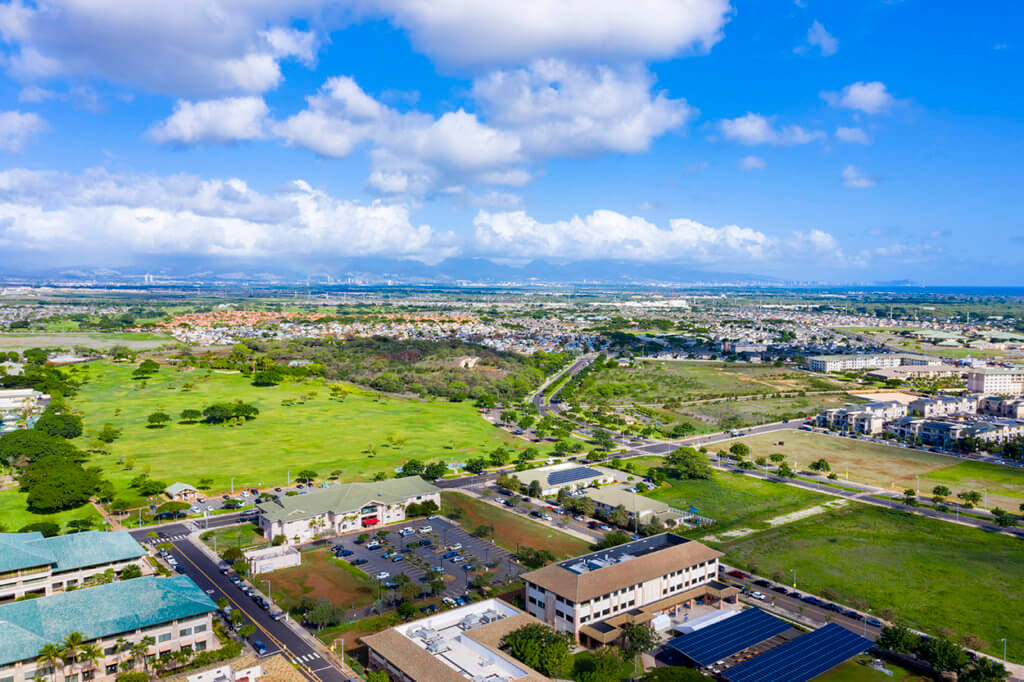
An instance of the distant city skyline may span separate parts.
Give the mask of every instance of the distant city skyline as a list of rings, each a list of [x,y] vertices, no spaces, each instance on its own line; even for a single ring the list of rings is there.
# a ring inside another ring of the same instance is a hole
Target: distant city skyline
[[[1022,72],[1018,27],[1024,10],[1016,5],[972,7],[916,0],[831,3],[813,0],[478,1],[351,0],[280,3],[192,0],[168,4],[72,0],[0,1],[0,274],[120,271],[260,275],[395,269],[438,277],[477,279],[494,262],[494,273],[558,272],[566,280],[752,281],[1011,286],[1021,284],[1024,123],[1015,75]]]

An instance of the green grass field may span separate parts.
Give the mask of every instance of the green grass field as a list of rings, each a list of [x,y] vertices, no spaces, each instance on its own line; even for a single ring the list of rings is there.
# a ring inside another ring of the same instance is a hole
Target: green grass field
[[[231,547],[238,547],[243,549],[267,545],[267,541],[254,525],[246,523],[239,525],[210,530],[202,533],[201,538],[205,543],[219,553]]]
[[[25,497],[15,489],[0,491],[0,526],[7,532],[14,532],[27,525],[43,522],[54,522],[61,526],[62,530],[67,530],[66,525],[69,521],[87,519],[92,520],[94,529],[103,529],[102,518],[91,505],[86,505],[77,509],[51,514],[35,514],[27,511]]]
[[[872,656],[859,656],[842,664],[823,674],[813,678],[814,682],[930,682],[932,678],[916,674],[907,669],[889,662],[884,663],[886,669],[890,671],[892,676],[869,667]]]
[[[147,333],[113,333],[62,331],[54,328],[54,333],[34,333],[0,334],[0,349],[21,351],[35,347],[56,347],[69,348],[79,346],[100,350],[120,345],[136,350],[144,350],[156,348],[175,341],[172,337]]]
[[[141,471],[169,484],[180,480],[195,485],[202,476],[212,478],[214,491],[227,491],[233,477],[235,488],[284,485],[287,475],[310,467],[322,477],[337,469],[343,481],[368,479],[379,470],[390,474],[407,459],[464,461],[501,445],[524,448],[527,443],[487,424],[470,404],[383,397],[348,385],[344,401],[333,400],[325,383],[319,379],[264,388],[253,387],[244,375],[181,370],[165,367],[144,385],[131,379],[132,366],[97,363],[75,367],[76,375],[88,379],[71,403],[83,416],[86,428],[85,442],[107,422],[122,430],[122,436],[109,447],[110,455],[95,455],[89,463],[101,466],[122,497],[130,498],[127,482]],[[177,416],[186,408],[201,409],[210,403],[236,400],[251,402],[261,410],[258,418],[239,426],[178,423]],[[146,416],[160,410],[176,418],[168,427],[155,429],[147,427]],[[134,469],[129,471],[123,463],[130,457],[134,458]]]
[[[754,400],[732,400],[723,402],[694,404],[661,411],[673,421],[684,420],[691,422],[703,432],[712,432],[804,417],[814,415],[827,408],[836,407],[856,400],[845,394],[826,394],[779,398],[769,398]]]
[[[668,361],[649,361],[634,367],[615,367],[601,371],[582,393],[581,398],[584,402],[607,401],[612,404],[651,403],[663,404],[671,400],[689,401],[705,398],[797,391],[842,390],[844,386],[838,382],[806,374],[787,368],[743,363]]]
[[[834,498],[778,483],[772,483],[746,476],[715,471],[711,480],[687,480],[671,479],[660,489],[650,492],[649,496],[682,509],[688,509],[691,505],[697,508],[700,514],[714,519],[719,523],[710,532],[715,533],[731,528],[754,525],[761,521],[826,502]],[[652,460],[651,464],[656,464],[656,458],[643,458]]]
[[[897,488],[915,488],[920,478],[921,495],[928,495],[935,485],[944,484],[956,493],[965,490],[989,489],[989,503],[1014,511],[1024,499],[1024,470],[986,463],[966,461],[951,456],[802,431],[789,431],[748,437],[741,440],[750,446],[753,458],[776,453],[785,454],[791,466],[797,464],[804,470],[814,459],[825,458],[833,470],[844,480],[848,471],[850,480],[888,488],[893,485]]]
[[[1010,660],[1024,661],[1024,622],[1018,616],[1024,612],[1024,595],[1019,588],[1024,575],[1024,543],[1017,539],[896,511],[854,503],[844,508],[716,545],[726,553],[726,561],[765,575],[788,575],[795,569],[798,588],[821,595],[824,590],[833,590],[837,601],[867,608],[884,617],[901,619],[913,627],[934,634],[947,627],[960,636],[971,632],[989,643],[987,651],[995,653],[1001,638],[1011,641]]]
[[[460,525],[471,531],[482,524],[494,527],[494,542],[514,552],[521,546],[548,550],[560,558],[580,555],[589,551],[589,543],[583,540],[551,528],[483,501],[458,492],[442,491],[442,507],[446,510],[453,508],[458,510]]]

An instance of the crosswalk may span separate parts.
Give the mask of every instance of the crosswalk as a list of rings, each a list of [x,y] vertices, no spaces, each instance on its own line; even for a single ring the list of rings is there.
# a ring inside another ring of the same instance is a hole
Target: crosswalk
[[[308,665],[314,662],[323,662],[323,660],[319,654],[313,653],[302,655],[295,655],[294,657],[296,661],[303,663]]]
[[[166,542],[180,541],[188,538],[189,536],[187,533],[155,538],[145,538],[143,542],[156,545]]]

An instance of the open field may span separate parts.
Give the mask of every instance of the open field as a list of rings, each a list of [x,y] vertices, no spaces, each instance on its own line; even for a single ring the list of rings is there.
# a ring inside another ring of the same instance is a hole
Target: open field
[[[16,350],[20,352],[32,347],[55,347],[70,348],[80,346],[98,350],[106,349],[116,345],[121,345],[138,351],[156,348],[175,341],[170,337],[146,333],[86,333],[43,333],[21,334],[0,334],[0,348],[7,350]]]
[[[225,527],[203,532],[200,537],[205,543],[219,553],[231,547],[238,547],[244,550],[249,548],[268,545],[267,541],[256,526],[248,523]]]
[[[884,617],[900,619],[925,632],[941,635],[940,628],[950,628],[958,637],[970,632],[988,642],[987,652],[1001,652],[1000,638],[1008,638],[1010,660],[1024,661],[1024,622],[1017,615],[1024,612],[1024,594],[1018,589],[1024,574],[1024,543],[1017,539],[897,511],[853,503],[844,508],[719,544],[728,562],[764,575],[783,577],[789,583],[790,571],[795,570],[798,589],[829,597],[842,603],[867,608]]]
[[[101,517],[91,505],[85,505],[80,508],[52,514],[36,514],[28,511],[26,507],[26,496],[14,489],[0,491],[0,526],[7,532],[14,532],[27,525],[42,522],[54,522],[61,526],[62,530],[67,530],[66,523],[72,520],[88,519],[92,521],[94,529],[103,529],[103,522]]]
[[[769,518],[783,515],[829,501],[834,498],[778,483],[772,483],[742,475],[715,471],[711,480],[684,480],[670,478],[662,488],[652,492],[647,495],[681,509],[688,509],[692,504],[700,514],[715,519],[719,524],[708,532],[716,534],[723,530],[757,524]]]
[[[751,447],[753,457],[765,456],[775,452],[785,454],[790,465],[805,469],[814,460],[824,457],[842,480],[849,473],[849,479],[882,487],[915,488],[920,476],[921,495],[928,495],[935,485],[944,484],[956,493],[963,490],[989,490],[989,503],[1014,511],[1024,499],[1024,470],[987,463],[968,461],[946,455],[802,431],[789,431],[784,433],[764,434],[740,439]]]
[[[442,509],[456,508],[461,515],[458,522],[469,531],[481,525],[494,526],[494,543],[516,552],[519,546],[530,547],[537,549],[547,549],[560,558],[580,555],[589,551],[589,544],[585,541],[490,504],[461,493],[446,490],[442,494]]]
[[[846,394],[843,393],[749,400],[732,400],[720,402],[685,405],[676,408],[659,410],[672,421],[685,420],[692,423],[704,432],[713,432],[806,417],[816,414],[825,409],[856,401]]]
[[[299,602],[302,596],[328,600],[332,605],[355,608],[372,603],[377,595],[377,585],[367,574],[339,559],[334,558],[326,548],[302,553],[302,565],[283,569],[259,576],[253,580],[265,588],[264,581],[269,580],[273,596],[282,609],[287,610]]]
[[[891,676],[869,667],[872,657],[868,655],[863,655],[850,660],[815,678],[813,682],[930,682],[932,678],[916,674],[907,669],[887,661],[884,662],[885,668],[893,674]]]
[[[309,467],[323,477],[336,470],[343,481],[369,479],[376,472],[390,473],[410,458],[460,461],[485,453],[500,445],[523,448],[527,443],[487,424],[470,404],[382,397],[346,384],[344,400],[332,399],[327,385],[321,379],[262,388],[253,386],[240,374],[177,370],[166,366],[145,383],[131,380],[132,366],[95,363],[75,367],[74,374],[87,380],[71,403],[83,414],[87,439],[107,422],[122,430],[122,436],[108,447],[110,454],[93,456],[88,463],[100,466],[121,497],[133,499],[127,483],[141,471],[167,483],[182,481],[196,485],[199,478],[210,477],[213,491],[228,489],[233,477],[235,489],[242,487],[284,485],[287,476]],[[183,409],[241,400],[255,404],[261,412],[255,419],[239,426],[178,423],[177,418]],[[148,428],[147,415],[162,410],[176,419],[164,428]],[[134,458],[134,469],[127,469],[128,458]]]
[[[580,397],[583,402],[607,401],[613,404],[644,403],[662,404],[674,400],[683,402],[707,398],[803,391],[842,390],[844,385],[836,381],[807,374],[788,368],[743,363],[670,361],[656,361],[648,360],[635,367],[616,367],[605,369],[586,381]]]

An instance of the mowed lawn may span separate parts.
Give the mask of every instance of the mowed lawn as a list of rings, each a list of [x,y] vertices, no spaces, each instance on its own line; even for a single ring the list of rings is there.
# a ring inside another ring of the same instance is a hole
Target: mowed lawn
[[[466,529],[470,531],[482,525],[492,526],[494,530],[494,541],[509,550],[516,551],[518,547],[531,547],[535,549],[547,549],[560,558],[580,555],[589,552],[589,544],[583,540],[541,524],[483,501],[458,492],[450,491],[442,491],[442,507],[446,510],[452,508],[457,509],[460,515],[458,522]]]
[[[18,492],[17,488],[0,491],[0,532],[15,532],[28,525],[43,522],[52,522],[58,524],[63,531],[68,530],[67,525],[68,521],[89,519],[93,524],[93,528],[102,530],[104,526],[99,513],[90,505],[85,505],[80,508],[52,514],[35,514],[27,510],[26,495]]]
[[[289,610],[304,597],[327,600],[333,605],[352,609],[372,603],[377,595],[377,586],[374,580],[362,571],[341,560],[334,558],[326,548],[302,553],[302,565],[278,570],[258,576],[255,581],[265,588],[265,581],[269,581],[274,600],[285,610]]]
[[[849,479],[882,487],[915,488],[919,476],[922,495],[929,495],[934,485],[943,484],[955,492],[988,488],[990,502],[1015,510],[1020,502],[1024,502],[1024,470],[983,463],[967,461],[951,456],[804,431],[785,431],[747,437],[740,440],[750,446],[753,458],[778,453],[785,454],[791,466],[797,465],[804,471],[812,461],[823,458],[829,462],[831,469],[844,479],[849,471]]]
[[[71,402],[83,415],[87,431],[83,442],[108,422],[122,430],[122,436],[109,447],[111,454],[94,456],[89,462],[100,466],[122,496],[129,497],[128,482],[140,472],[147,472],[155,479],[170,483],[181,481],[195,485],[202,476],[213,479],[212,491],[227,491],[234,477],[234,487],[279,486],[303,469],[313,469],[323,478],[337,469],[343,481],[368,479],[380,471],[390,474],[407,459],[464,461],[501,445],[522,448],[527,443],[485,422],[469,402],[418,401],[374,394],[349,385],[343,401],[331,399],[329,388],[322,380],[283,384],[275,387],[253,387],[245,376],[165,367],[144,385],[131,378],[132,366],[95,363],[77,368],[76,374],[88,379]],[[200,409],[215,402],[229,402],[241,400],[255,404],[261,412],[255,419],[238,426],[178,423],[178,415],[186,408]],[[154,429],[147,426],[147,415],[160,410],[175,418],[169,426]],[[118,459],[134,457],[134,470],[128,470]]]
[[[693,505],[701,515],[715,519],[719,523],[708,532],[716,533],[724,529],[754,525],[771,518],[814,506],[835,498],[779,483],[773,483],[742,475],[715,471],[710,480],[682,480],[671,477],[660,489],[650,492],[648,496],[685,510]]]
[[[1001,652],[1000,638],[1017,643],[1024,642],[1024,593],[1019,589],[1024,576],[1024,544],[1018,539],[887,509],[854,503],[841,509],[716,545],[727,554],[724,561],[769,576],[796,571],[797,588],[820,595],[825,588],[835,591],[837,601],[871,608],[875,614],[901,620],[927,633],[938,634],[941,628],[950,628],[959,636],[971,632],[989,643],[988,652]],[[1010,645],[1010,659],[1024,660],[1024,645]]]
[[[202,533],[201,538],[205,543],[219,553],[231,547],[238,547],[242,549],[264,546],[269,544],[255,525],[244,523],[239,525],[210,530]]]
[[[903,667],[884,661],[884,666],[892,675],[887,674],[868,666],[873,659],[870,655],[856,657],[814,678],[814,682],[930,682],[934,678],[918,675]]]

